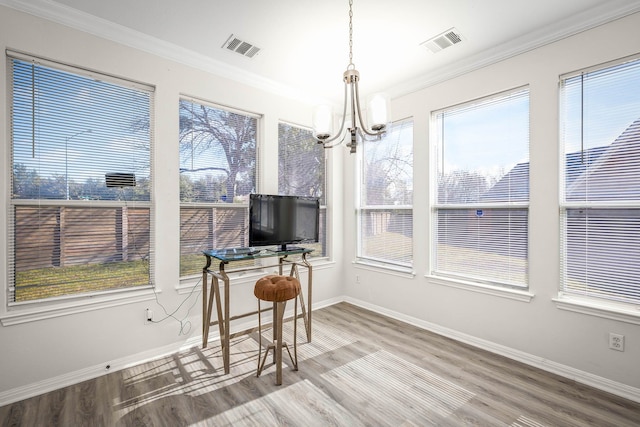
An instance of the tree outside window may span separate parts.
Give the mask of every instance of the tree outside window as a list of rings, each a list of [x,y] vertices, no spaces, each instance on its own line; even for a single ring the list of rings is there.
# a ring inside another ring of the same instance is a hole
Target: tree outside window
[[[393,124],[385,136],[380,140],[364,141],[360,153],[361,166],[359,187],[360,191],[357,211],[358,229],[358,242],[357,255],[359,260],[382,265],[410,269],[413,262],[413,120],[407,119]]]
[[[278,192],[282,195],[307,196],[320,198],[320,221],[319,240],[317,244],[305,243],[305,247],[314,249],[310,256],[314,257],[327,256],[327,244],[326,191],[325,149],[312,137],[312,130],[282,122],[279,125],[278,143],[279,147],[278,180]]]
[[[180,199],[181,203],[180,216],[180,277],[201,273],[204,260],[201,251],[216,248],[248,247],[248,195],[256,191],[256,177],[257,173],[256,154],[257,116],[223,108],[199,100],[181,99],[179,105]]]

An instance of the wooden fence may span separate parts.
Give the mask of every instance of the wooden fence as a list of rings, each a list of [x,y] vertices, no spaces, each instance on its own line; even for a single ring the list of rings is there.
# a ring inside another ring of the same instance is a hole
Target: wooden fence
[[[150,247],[150,208],[112,207],[21,206],[15,206],[15,269],[19,271],[41,268],[135,260],[148,258]]]

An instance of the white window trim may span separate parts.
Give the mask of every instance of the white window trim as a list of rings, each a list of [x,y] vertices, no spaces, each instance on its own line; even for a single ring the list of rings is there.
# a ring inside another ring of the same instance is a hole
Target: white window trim
[[[330,240],[331,227],[329,213],[330,212],[329,205],[330,204],[329,189],[330,185],[329,180],[330,175],[329,168],[329,157],[325,148],[324,153],[324,191],[324,204],[320,203],[320,212],[324,209],[325,219],[325,242],[326,252],[324,256],[313,258],[309,257],[309,261],[323,260],[325,262],[332,262],[332,247],[330,244],[331,238]],[[278,129],[280,124],[286,125],[309,131],[312,131],[312,127],[298,124],[285,120],[278,120]],[[278,135],[278,150],[279,148],[279,133]],[[279,178],[279,172],[278,174],[278,180]]]
[[[362,191],[363,182],[360,178],[364,165],[363,155],[362,153],[354,158],[354,162],[356,173],[356,177],[355,186],[356,190],[354,202],[355,206],[355,220],[356,224],[355,231],[356,250],[355,257],[352,264],[363,266],[375,271],[388,272],[411,278],[415,276],[414,265],[414,260],[412,259],[411,264],[405,264],[397,263],[384,259],[378,261],[374,258],[369,256],[363,256],[360,235],[362,228],[361,217],[360,213],[365,210],[404,210],[410,212],[412,216],[412,226],[415,228],[413,221],[413,216],[415,212],[414,199],[411,205],[362,205],[359,195]],[[408,117],[391,122],[391,126],[407,122],[411,122],[414,142],[415,142],[415,121],[413,117]],[[412,174],[415,179],[415,164],[412,164]],[[415,258],[415,246],[411,251]],[[415,245],[415,239],[412,239],[412,244]],[[412,149],[412,157],[414,156]]]
[[[248,117],[256,120],[256,170],[256,189],[260,187],[261,178],[262,160],[261,156],[262,124],[263,115],[259,113],[238,109],[227,105],[221,104],[191,95],[184,93],[179,93],[178,105],[183,101],[195,104],[200,104],[214,109],[223,110],[231,113]],[[249,209],[249,202],[233,202],[229,203],[213,202],[187,202],[179,201],[178,208],[204,208],[211,209],[215,208],[234,209]],[[179,283],[176,287],[177,293],[182,294],[189,293],[193,287],[194,280],[202,275],[198,273],[179,277]]]
[[[640,307],[629,304],[618,303],[604,300],[597,300],[593,298],[570,295],[560,292],[557,298],[552,298],[558,309],[599,317],[632,324],[640,325]]]
[[[118,290],[109,292],[105,295],[100,296],[96,295],[89,296],[68,298],[65,302],[55,301],[49,301],[38,303],[31,302],[18,306],[14,306],[0,315],[0,323],[4,326],[10,326],[49,319],[107,308],[147,301],[154,300],[161,291],[148,287],[144,289]]]
[[[566,293],[562,289],[564,285],[561,280],[558,286],[558,296],[552,299],[558,309],[629,323],[640,325],[640,304],[629,304],[591,296],[585,296]],[[635,209],[640,208],[640,202],[631,200],[618,201],[614,200],[604,202],[600,201],[567,201],[565,197],[565,176],[566,170],[564,156],[564,148],[560,139],[559,163],[560,167],[559,194],[559,206],[560,218],[570,209],[627,208]],[[640,54],[635,54],[572,71],[559,76],[559,87],[561,87],[564,81],[586,74],[603,70],[640,59]],[[560,236],[561,242],[566,231],[566,225],[561,221]],[[560,122],[560,129],[564,124]],[[560,249],[565,252],[565,247]],[[561,276],[565,273],[561,271]]]
[[[0,325],[10,326],[106,308],[146,301],[155,299],[161,291],[156,289],[154,271],[150,270],[150,285],[118,289],[112,289],[96,292],[73,294],[45,299],[20,302],[11,302],[7,296],[0,299]],[[5,53],[5,61],[9,58],[25,61],[83,76],[151,93],[150,118],[150,178],[152,187],[150,191],[150,200],[130,202],[116,201],[91,201],[90,205],[94,207],[135,206],[149,209],[150,219],[149,239],[150,248],[154,247],[156,227],[155,222],[155,201],[153,187],[155,183],[154,151],[155,147],[155,130],[152,125],[155,108],[155,86],[125,77],[121,77],[79,66],[73,65],[15,50],[8,49]],[[59,206],[87,206],[87,202],[71,200],[55,200],[13,199],[8,198],[7,207],[35,205],[39,206],[49,204]],[[7,166],[10,175],[13,168],[11,156],[7,155]],[[155,265],[155,249],[150,249],[151,266]],[[12,141],[8,140],[7,151],[12,151]],[[8,226],[8,217],[3,217]],[[12,96],[8,91],[7,96]],[[8,123],[9,128],[13,125]]]
[[[527,290],[520,290],[496,285],[484,284],[477,282],[473,282],[455,279],[432,275],[424,275],[428,282],[433,284],[455,288],[473,292],[485,294],[518,301],[530,303],[536,295]]]
[[[437,227],[438,211],[453,209],[526,209],[530,221],[530,199],[525,202],[454,204],[437,203],[437,175],[438,171],[437,160],[433,153],[439,145],[436,126],[430,126],[429,138],[433,141],[430,148],[433,159],[430,166],[432,171],[429,179],[430,191],[432,199],[430,205],[428,222],[434,231]],[[530,278],[528,272],[526,282],[519,290],[507,283],[501,284],[497,282],[493,284],[484,283],[480,281],[469,281],[444,277],[433,272],[424,275],[432,283],[516,300],[530,302],[536,295],[530,292]],[[465,105],[469,107],[480,105],[490,99],[493,101],[500,96],[506,97],[526,89],[530,103],[530,85],[525,85],[507,90],[473,100],[432,111],[430,117],[430,124],[434,122],[439,114],[451,109],[455,109]],[[530,152],[531,146],[531,123],[529,122],[528,162],[531,162]],[[433,237],[429,243],[429,250],[431,254],[435,253],[434,241],[437,245],[437,240]],[[530,222],[527,228],[527,245],[530,244]],[[435,259],[431,258],[429,262],[430,267],[432,271],[436,264]],[[529,255],[527,255],[527,264],[530,260]]]
[[[378,263],[371,261],[367,259],[359,258],[352,262],[355,268],[387,274],[392,275],[399,277],[412,279],[416,276],[416,272],[410,267],[403,268],[403,267],[386,263]]]

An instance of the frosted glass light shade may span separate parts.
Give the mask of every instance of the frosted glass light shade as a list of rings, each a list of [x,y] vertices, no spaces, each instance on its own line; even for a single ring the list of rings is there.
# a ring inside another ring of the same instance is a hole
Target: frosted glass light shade
[[[320,105],[314,108],[312,121],[313,129],[313,134],[316,138],[321,139],[326,139],[332,136],[333,132],[333,114],[331,106],[327,105]]]
[[[382,93],[378,93],[371,96],[369,99],[367,111],[367,122],[373,131],[378,131],[384,129],[389,121],[390,102],[388,96]]]

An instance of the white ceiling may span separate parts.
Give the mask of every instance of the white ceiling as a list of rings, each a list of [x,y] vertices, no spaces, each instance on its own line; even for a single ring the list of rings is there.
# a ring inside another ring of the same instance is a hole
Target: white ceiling
[[[104,37],[256,86],[301,98],[339,100],[342,94],[342,74],[349,63],[348,26],[348,0],[59,0],[0,0],[0,3]],[[364,94],[383,90],[395,97],[632,13],[640,11],[640,0],[353,0],[353,62],[361,74],[360,87]],[[420,44],[454,26],[464,38],[462,42],[434,55]],[[231,34],[260,48],[260,52],[252,60],[221,47]]]

